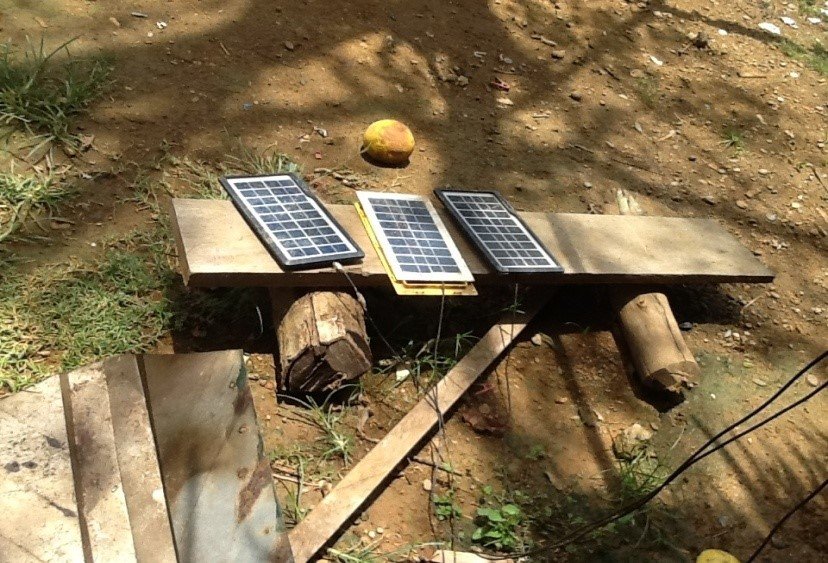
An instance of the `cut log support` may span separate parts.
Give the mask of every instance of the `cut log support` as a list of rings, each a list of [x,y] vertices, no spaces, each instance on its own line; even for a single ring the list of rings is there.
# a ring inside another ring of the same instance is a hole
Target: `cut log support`
[[[610,299],[615,312],[633,365],[643,385],[657,390],[680,393],[683,388],[689,388],[697,384],[700,374],[700,369],[692,353],[686,344],[676,321],[666,296],[662,293],[648,292],[629,286],[620,286],[610,289]],[[631,195],[619,189],[617,196],[618,205],[622,215],[643,215],[643,210]]]
[[[642,293],[633,288],[619,288],[611,290],[611,298],[633,365],[643,384],[657,390],[678,393],[684,388],[689,388],[696,384],[700,375],[700,369],[684,340],[665,295],[661,293]]]
[[[349,294],[341,292],[311,292],[289,303],[294,295],[275,290],[271,294],[278,341],[281,370],[280,386],[283,390],[302,393],[329,392],[357,379],[371,368],[372,358],[365,323],[365,312],[362,305]]]

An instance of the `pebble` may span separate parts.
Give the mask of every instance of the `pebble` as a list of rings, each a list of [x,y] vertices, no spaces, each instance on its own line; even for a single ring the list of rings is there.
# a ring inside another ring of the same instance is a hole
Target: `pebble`
[[[555,399],[555,403],[560,404],[564,404],[568,403],[569,399],[566,397],[558,397]]]
[[[770,171],[766,169],[762,168],[758,170],[758,172],[759,174],[764,176],[770,174]]]
[[[740,199],[735,202],[735,205],[739,208],[744,210],[748,209],[749,205],[746,201]]]
[[[543,340],[541,335],[542,334],[538,333],[531,337],[531,342],[536,346],[540,346],[543,344]]]
[[[424,490],[430,492],[432,489],[433,485],[431,480],[429,479],[424,479],[422,485]]]
[[[710,205],[714,205],[717,203],[714,197],[710,195],[702,197],[704,198],[701,199],[706,203]]]
[[[806,378],[807,383],[811,386],[815,387],[819,386],[820,382],[818,377],[814,374],[809,374]]]
[[[577,91],[574,91],[570,93],[569,97],[574,100],[577,101],[581,101],[583,97],[582,93],[581,93]]]
[[[558,50],[553,50],[551,53],[552,58],[558,60],[565,58],[566,52],[567,51],[560,49],[556,49]]]
[[[294,51],[295,47],[295,46],[292,42],[288,41],[285,41],[283,44],[286,50],[287,49],[289,51]]]
[[[688,321],[686,321],[679,324],[679,326],[680,330],[685,331],[689,331],[693,329],[693,323]]]

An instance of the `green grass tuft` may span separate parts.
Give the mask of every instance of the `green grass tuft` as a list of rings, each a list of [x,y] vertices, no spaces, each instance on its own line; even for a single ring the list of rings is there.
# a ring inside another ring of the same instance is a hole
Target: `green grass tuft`
[[[658,102],[660,91],[660,82],[658,78],[650,75],[645,75],[635,80],[634,88],[638,97],[645,106],[649,108],[655,108]]]
[[[0,173],[0,242],[17,232],[29,216],[38,214],[45,211],[50,213],[54,211],[59,203],[70,195],[73,191],[70,186],[50,175],[23,175],[12,172]]]
[[[821,42],[814,42],[809,49],[799,44],[789,40],[783,40],[780,45],[784,54],[796,60],[801,61],[820,74],[824,76],[828,76],[828,50]]]
[[[31,44],[21,56],[10,44],[0,45],[0,124],[35,135],[39,146],[51,142],[59,142],[72,147],[78,146],[78,137],[70,131],[75,119],[86,112],[91,103],[101,95],[110,83],[111,67],[100,60],[82,60],[69,58],[68,46],[71,41],[62,44],[51,51],[47,51],[42,40],[39,45]],[[57,55],[63,52],[68,56],[58,60]]]
[[[733,149],[735,152],[740,153],[745,150],[745,138],[743,133],[736,129],[730,128],[723,131],[721,144],[728,148]]]
[[[806,16],[814,16],[819,17],[822,15],[820,11],[820,5],[824,2],[821,0],[798,0],[798,6],[800,13]]]

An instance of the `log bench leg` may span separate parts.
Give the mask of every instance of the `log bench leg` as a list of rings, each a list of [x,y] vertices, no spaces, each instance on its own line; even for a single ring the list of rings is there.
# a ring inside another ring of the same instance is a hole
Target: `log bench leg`
[[[314,291],[303,294],[292,290],[272,288],[270,293],[277,336],[281,374],[279,386],[284,391],[302,393],[331,392],[357,379],[372,367],[372,357],[366,330],[364,309],[357,300],[348,293],[336,291]]]

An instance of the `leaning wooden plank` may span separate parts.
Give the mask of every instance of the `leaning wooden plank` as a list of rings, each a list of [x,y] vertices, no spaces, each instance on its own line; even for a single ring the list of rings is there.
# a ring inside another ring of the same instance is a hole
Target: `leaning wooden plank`
[[[522,217],[559,260],[566,271],[562,274],[521,274],[519,281],[524,284],[607,283],[673,283],[770,282],[774,275],[718,223],[709,219],[570,214],[520,213]],[[283,271],[266,250],[229,201],[176,199],[172,203],[172,218],[182,271],[187,284],[193,286],[249,286],[342,287],[349,285],[344,276],[331,268]],[[364,261],[347,267],[357,285],[388,285],[388,278],[354,208],[346,205],[331,205],[327,208],[366,253]],[[518,279],[492,272],[448,218],[444,216],[444,222],[475,277],[476,283],[508,283]]]
[[[0,510],[0,561],[26,562],[31,561],[81,561],[84,557],[64,418],[59,377],[51,377],[17,394],[0,399]]]
[[[67,432],[85,555],[86,561],[120,561],[135,560],[136,555],[122,483],[118,468],[105,374],[100,363],[60,376]]]
[[[319,552],[378,488],[387,481],[395,467],[437,426],[440,416],[445,415],[480,376],[484,370],[502,354],[546,303],[552,292],[534,292],[522,305],[523,312],[506,315],[495,324],[436,386],[356,465],[289,535],[296,561],[301,563],[309,560]]]
[[[178,555],[181,562],[222,561],[292,561],[282,516],[274,493],[269,460],[264,456],[241,350],[195,354],[143,356],[143,371],[150,413],[157,444],[164,488],[169,507]]]
[[[127,354],[106,360],[104,364],[117,459],[124,491],[134,543],[136,557],[139,562],[176,562],[176,556],[166,501],[164,497],[160,471],[141,377],[136,356]]]

